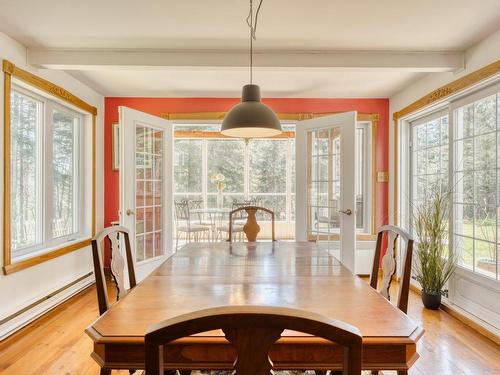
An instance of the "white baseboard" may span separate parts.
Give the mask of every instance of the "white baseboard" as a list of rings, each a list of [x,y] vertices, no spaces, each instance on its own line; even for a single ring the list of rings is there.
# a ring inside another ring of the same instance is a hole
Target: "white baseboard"
[[[59,292],[52,294],[41,300],[30,308],[14,316],[5,320],[0,326],[0,342],[28,324],[59,305],[95,282],[95,278],[92,272],[83,278],[65,287],[59,289]]]

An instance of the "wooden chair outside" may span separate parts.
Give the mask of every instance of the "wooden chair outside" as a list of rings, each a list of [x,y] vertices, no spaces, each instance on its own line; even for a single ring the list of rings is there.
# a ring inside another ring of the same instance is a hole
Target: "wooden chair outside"
[[[272,374],[273,363],[269,357],[269,352],[273,344],[280,338],[283,331],[288,329],[320,337],[344,347],[343,375],[360,375],[362,363],[362,336],[358,329],[343,322],[329,319],[320,315],[305,311],[293,309],[265,306],[232,306],[230,307],[220,307],[197,311],[187,314],[150,326],[145,336],[145,351],[146,375],[158,375],[163,374],[163,367],[164,345],[174,340],[199,333],[220,329],[224,332],[226,338],[235,348],[237,355],[234,365],[235,375],[267,375]]]
[[[246,224],[243,227],[243,231],[246,236],[248,241],[252,242],[256,241],[258,233],[260,232],[260,227],[257,222],[256,215],[257,211],[263,211],[271,215],[271,220],[272,230],[271,235],[272,241],[275,241],[275,215],[273,211],[263,207],[253,206],[245,206],[234,209],[230,212],[229,217],[229,236],[228,241],[231,242],[232,241],[233,227],[233,217],[244,210],[247,214]]]
[[[124,297],[127,293],[124,274],[126,262],[128,273],[130,290],[136,286],[136,282],[134,264],[131,249],[128,229],[121,226],[111,226],[103,230],[92,239],[92,251],[93,255],[94,271],[96,282],[96,288],[98,300],[99,314],[102,315],[109,309],[109,305],[104,269],[102,242],[106,237],[109,241],[111,253],[110,268],[112,279],[117,289],[117,301]],[[123,235],[123,242],[125,246],[125,260],[120,249],[120,235]],[[100,375],[111,375],[111,369],[100,369]],[[135,373],[136,369],[129,369],[130,374]]]
[[[406,314],[408,307],[409,289],[411,274],[413,251],[413,239],[411,235],[403,229],[396,226],[386,225],[379,228],[377,236],[376,246],[370,280],[371,287],[377,290],[379,275],[379,265],[381,265],[382,275],[379,293],[390,301],[390,288],[393,277],[396,272],[396,249],[398,237],[402,239],[406,245],[405,251],[403,255],[403,266],[399,286],[397,303],[397,307]],[[387,237],[387,249],[380,263],[384,233]],[[409,373],[405,370],[400,370],[397,375],[406,375]],[[378,374],[380,370],[372,370],[372,374]]]

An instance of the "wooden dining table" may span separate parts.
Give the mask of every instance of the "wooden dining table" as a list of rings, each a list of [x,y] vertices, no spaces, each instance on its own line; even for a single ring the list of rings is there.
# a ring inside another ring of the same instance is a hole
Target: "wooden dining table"
[[[92,356],[104,369],[144,369],[144,335],[149,325],[190,312],[211,307],[243,305],[262,305],[298,308],[346,322],[357,327],[363,335],[363,369],[406,370],[419,358],[416,345],[424,330],[369,286],[367,282],[355,275],[345,267],[327,250],[312,242],[278,242],[248,243],[190,243],[177,252],[87,328],[86,332],[94,342]],[[333,370],[341,368],[343,351],[341,347],[316,337],[292,331],[285,331],[270,351],[270,355],[276,369]],[[230,369],[235,359],[235,352],[221,331],[211,331],[177,340],[165,346],[164,363],[166,369]]]

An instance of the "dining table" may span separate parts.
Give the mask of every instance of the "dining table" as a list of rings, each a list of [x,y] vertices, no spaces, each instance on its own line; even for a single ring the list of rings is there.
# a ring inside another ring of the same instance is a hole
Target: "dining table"
[[[354,274],[327,250],[315,242],[242,242],[190,243],[175,253],[85,330],[93,341],[92,357],[105,369],[144,369],[144,335],[151,324],[206,308],[225,306],[260,305],[296,308],[348,323],[358,328],[363,335],[363,369],[408,370],[418,358],[417,343],[425,332],[418,324],[383,297],[362,278]],[[190,370],[213,369],[231,369],[235,358],[235,351],[220,329],[179,339],[164,346],[164,369]],[[272,348],[270,354],[275,369],[337,370],[342,368],[343,348],[318,337],[286,330]]]

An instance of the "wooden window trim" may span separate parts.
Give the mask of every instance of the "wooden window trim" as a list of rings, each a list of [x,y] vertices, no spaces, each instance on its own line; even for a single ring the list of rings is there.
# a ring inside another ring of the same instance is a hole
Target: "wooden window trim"
[[[358,233],[356,236],[358,240],[363,241],[375,240],[377,224],[376,221],[376,187],[379,182],[377,179],[377,166],[376,161],[377,149],[376,140],[378,123],[381,116],[377,113],[357,113],[357,122],[371,122],[371,141],[372,145],[371,150],[371,233]],[[227,112],[191,112],[187,113],[162,113],[159,117],[172,121],[221,121]],[[336,114],[342,112],[323,112],[319,113],[307,112],[299,112],[295,113],[277,113],[280,120],[289,121],[298,121]],[[177,138],[226,138],[220,132],[212,131],[213,132],[191,131],[175,131],[174,136]],[[295,138],[295,132],[285,131],[281,135],[271,138]]]
[[[37,89],[42,91],[67,103],[82,110],[92,116],[92,132],[91,136],[92,142],[92,190],[91,199],[92,205],[91,226],[92,236],[94,236],[96,228],[95,214],[96,210],[95,204],[96,192],[95,178],[96,174],[95,168],[96,158],[95,152],[96,146],[96,124],[97,108],[87,103],[63,88],[33,74],[21,69],[11,62],[7,60],[3,60],[2,69],[4,73],[4,174],[3,245],[3,273],[7,275],[63,255],[90,245],[90,238],[86,239],[16,262],[12,263],[11,252],[11,239],[10,216],[11,190],[10,177],[11,173],[10,162],[10,113],[12,81],[12,77],[22,81]]]
[[[399,153],[399,141],[398,137],[399,129],[399,124],[402,119],[418,111],[449,98],[453,95],[458,94],[488,79],[500,74],[500,59],[492,63],[438,88],[434,90],[400,110],[393,113],[394,135],[394,170],[393,197],[394,201],[393,206],[393,221],[396,226],[398,223],[398,215],[399,195],[398,191],[399,187],[398,183]]]

